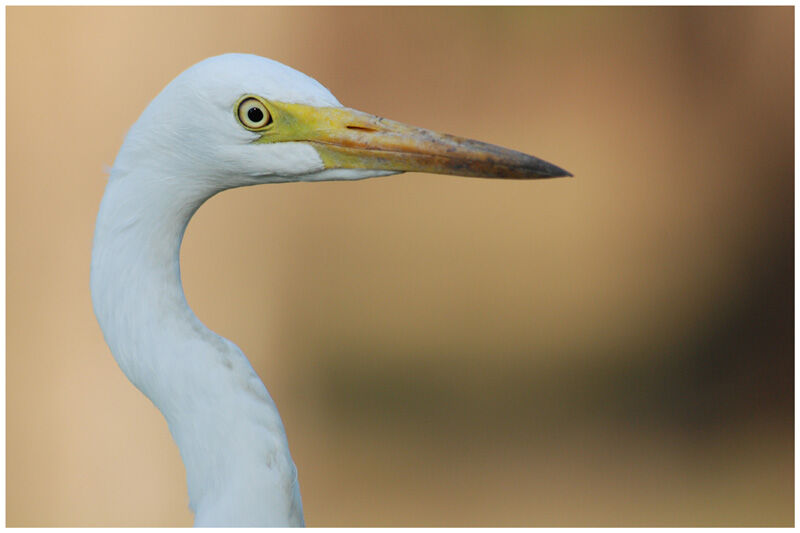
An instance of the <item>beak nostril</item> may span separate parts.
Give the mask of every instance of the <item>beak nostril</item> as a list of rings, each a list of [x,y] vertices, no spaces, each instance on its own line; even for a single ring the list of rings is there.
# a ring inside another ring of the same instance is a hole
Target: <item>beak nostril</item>
[[[347,125],[346,127],[347,129],[363,131],[369,132],[373,132],[377,131],[376,129],[368,127],[362,126],[351,125]]]

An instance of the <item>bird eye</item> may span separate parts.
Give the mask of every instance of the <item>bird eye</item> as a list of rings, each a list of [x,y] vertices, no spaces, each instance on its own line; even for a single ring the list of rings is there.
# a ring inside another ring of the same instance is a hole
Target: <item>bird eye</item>
[[[238,109],[238,117],[241,123],[248,129],[258,129],[264,127],[272,122],[272,118],[269,112],[263,103],[254,98],[247,98],[240,103]]]

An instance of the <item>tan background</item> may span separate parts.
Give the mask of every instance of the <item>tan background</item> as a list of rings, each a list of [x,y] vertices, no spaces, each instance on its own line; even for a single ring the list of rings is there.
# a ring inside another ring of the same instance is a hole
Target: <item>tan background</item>
[[[190,525],[183,467],[161,415],[120,373],[93,318],[88,285],[92,229],[106,175],[128,127],[163,86],[180,71],[209,55],[242,50],[278,59],[318,79],[347,105],[406,122],[493,142],[538,155],[576,173],[574,181],[495,182],[416,174],[357,183],[294,184],[229,191],[204,205],[188,228],[182,255],[186,296],[200,318],[245,350],[281,409],[299,472],[308,525],[791,525],[793,521],[792,335],[793,149],[793,8],[728,9],[82,8],[7,8],[7,523],[12,526]]]

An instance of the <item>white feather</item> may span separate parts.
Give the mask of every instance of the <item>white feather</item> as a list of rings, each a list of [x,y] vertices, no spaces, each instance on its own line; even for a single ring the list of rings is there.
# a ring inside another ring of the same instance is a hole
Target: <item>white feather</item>
[[[153,100],[129,132],[113,166],[97,219],[92,259],[91,285],[94,308],[108,345],[123,372],[163,413],[185,464],[191,509],[196,513],[195,525],[255,526],[304,525],[297,475],[279,414],[264,385],[238,347],[206,328],[189,309],[181,285],[178,250],[191,215],[213,194],[232,187],[282,181],[356,179],[392,173],[361,170],[325,170],[315,149],[303,143],[252,144],[254,134],[239,126],[231,109],[243,94],[255,94],[278,101],[323,106],[341,106],[319,82],[277,62],[250,55],[232,54],[204,60],[178,76]]]

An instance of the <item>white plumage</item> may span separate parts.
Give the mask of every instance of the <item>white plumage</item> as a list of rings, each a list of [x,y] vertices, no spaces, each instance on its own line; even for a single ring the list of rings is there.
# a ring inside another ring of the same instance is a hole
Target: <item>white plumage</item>
[[[190,217],[209,197],[228,188],[274,182],[365,178],[412,170],[497,177],[552,177],[568,173],[536,158],[476,142],[435,134],[343,108],[328,90],[314,80],[277,62],[251,55],[231,54],[205,60],[176,77],[150,104],[130,130],[115,161],[97,219],[92,258],[91,287],[95,312],[109,347],[123,372],[162,411],[185,464],[190,504],[197,526],[303,526],[303,513],[296,471],[276,406],[246,357],[233,343],[208,330],[189,309],[180,283],[179,248]],[[263,128],[251,128],[237,117],[237,107],[248,94],[264,99],[274,122]]]

